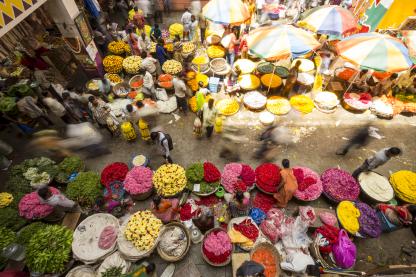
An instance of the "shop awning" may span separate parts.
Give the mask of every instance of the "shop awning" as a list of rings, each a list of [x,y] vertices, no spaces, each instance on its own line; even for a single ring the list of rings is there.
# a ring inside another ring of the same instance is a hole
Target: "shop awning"
[[[0,37],[1,37],[18,24],[43,4],[47,1],[45,0],[0,0]]]

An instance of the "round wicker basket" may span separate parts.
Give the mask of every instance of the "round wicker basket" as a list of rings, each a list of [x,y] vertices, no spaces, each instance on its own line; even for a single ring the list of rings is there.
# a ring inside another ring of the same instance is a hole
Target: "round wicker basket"
[[[213,228],[209,230],[205,233],[205,234],[201,244],[201,254],[204,260],[210,265],[216,267],[222,267],[228,265],[231,261],[232,254],[234,251],[234,246],[233,244],[232,249],[231,253],[226,261],[220,264],[216,264],[211,262],[206,256],[203,251],[203,246],[205,238],[212,232],[215,231],[221,231],[226,232],[224,229],[220,228]]]
[[[176,222],[172,222],[166,225],[165,225],[164,229],[160,236],[161,238],[163,235],[163,233],[170,229],[174,227],[177,227],[181,229],[184,233],[186,237],[187,243],[185,250],[180,256],[176,257],[167,255],[159,246],[159,244],[158,243],[157,250],[157,251],[160,257],[164,260],[168,262],[176,262],[181,260],[185,257],[188,252],[190,248],[191,242],[191,238],[188,230],[182,223]]]
[[[215,72],[222,71],[226,69],[227,67],[227,63],[225,59],[223,58],[216,58],[210,61],[210,63],[211,69]]]
[[[264,249],[269,250],[272,254],[274,257],[274,258],[276,265],[276,273],[274,277],[276,277],[280,276],[280,262],[281,258],[275,246],[268,242],[263,242],[255,245],[253,249],[250,252],[250,258],[252,259],[254,254],[257,250]]]
[[[143,82],[143,76],[140,75],[136,75],[132,77],[129,81],[129,86],[134,89],[138,89],[142,86]],[[133,85],[131,84],[135,82],[140,82],[141,84],[141,85],[137,87],[137,86],[135,87],[131,86]]]
[[[127,97],[128,94],[130,90],[130,85],[125,82],[124,82],[116,84],[113,88],[113,91],[116,96],[123,98]]]

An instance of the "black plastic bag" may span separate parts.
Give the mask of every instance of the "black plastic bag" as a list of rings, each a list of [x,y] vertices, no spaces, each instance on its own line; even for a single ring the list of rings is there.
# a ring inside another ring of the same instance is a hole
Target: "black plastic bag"
[[[246,261],[238,268],[236,273],[237,277],[252,277],[250,276],[259,277],[264,276],[264,269],[263,265],[253,261]]]

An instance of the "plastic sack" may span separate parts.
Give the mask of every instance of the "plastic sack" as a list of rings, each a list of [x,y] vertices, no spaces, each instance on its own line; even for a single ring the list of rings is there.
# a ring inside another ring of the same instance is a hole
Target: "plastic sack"
[[[337,221],[337,219],[335,215],[329,212],[321,212],[320,214],[319,212],[319,217],[322,222],[323,223],[327,225],[334,226],[336,225]]]
[[[270,240],[274,245],[281,237],[281,233],[280,228],[276,227],[272,219],[266,219],[268,220],[264,220],[260,225],[260,228],[262,232],[266,237],[270,239]]]
[[[312,242],[308,236],[307,233],[309,227],[309,223],[305,221],[299,216],[294,219],[290,217],[285,219],[285,223],[281,225],[282,235],[282,240],[283,244],[286,249],[294,249],[298,248],[303,249],[308,248],[310,243]]]
[[[237,277],[242,277],[257,276],[257,274],[263,274],[265,269],[264,269],[263,265],[253,261],[246,261],[237,269],[236,274]]]
[[[267,213],[267,219],[269,219],[273,221],[275,226],[280,226],[283,221],[285,217],[283,210],[275,208],[271,208]]]
[[[254,208],[250,209],[249,215],[257,225],[260,225],[263,220],[266,219],[266,215],[261,209],[257,208]]]
[[[310,225],[311,225],[315,222],[317,217],[316,216],[314,209],[310,206],[300,206],[299,209],[299,214],[302,220],[306,222]]]
[[[156,98],[159,100],[163,101],[167,101],[169,99],[167,93],[165,89],[161,88],[157,88],[156,91]]]
[[[356,261],[356,247],[353,242],[349,239],[348,235],[345,230],[341,229],[339,233],[339,237],[338,241],[339,242],[334,245],[333,246],[333,256],[336,263],[336,264],[342,268],[347,269],[353,267]]]

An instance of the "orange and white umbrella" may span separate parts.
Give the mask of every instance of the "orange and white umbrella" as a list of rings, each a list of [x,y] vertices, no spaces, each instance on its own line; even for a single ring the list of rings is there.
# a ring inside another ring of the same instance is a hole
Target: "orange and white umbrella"
[[[241,0],[210,0],[202,9],[203,16],[210,21],[218,24],[229,25],[235,25],[242,24],[250,18],[250,14],[247,8]]]

